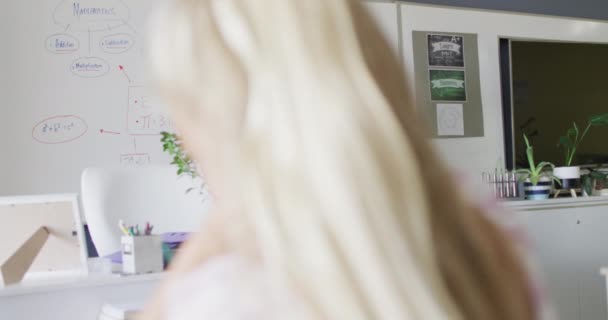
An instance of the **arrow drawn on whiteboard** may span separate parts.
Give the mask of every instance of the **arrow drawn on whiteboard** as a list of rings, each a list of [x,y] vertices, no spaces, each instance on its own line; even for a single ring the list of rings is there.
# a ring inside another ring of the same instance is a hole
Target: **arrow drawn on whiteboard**
[[[120,135],[120,133],[119,132],[104,130],[105,129],[101,129],[99,130],[101,134],[111,134]]]
[[[131,83],[131,79],[130,78],[124,69],[124,66],[120,65],[119,66],[118,65],[119,69],[125,76],[129,82],[130,83]]]

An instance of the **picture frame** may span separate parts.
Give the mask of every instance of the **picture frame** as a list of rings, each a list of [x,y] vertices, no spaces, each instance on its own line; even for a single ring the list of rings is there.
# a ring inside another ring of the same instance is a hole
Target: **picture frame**
[[[427,47],[428,65],[429,67],[458,68],[465,68],[465,37],[461,35],[449,34],[432,34],[427,34]]]
[[[463,70],[441,69],[429,69],[429,86],[431,98],[431,101],[442,102],[467,102],[467,95],[466,72]]]
[[[44,278],[56,275],[88,275],[88,256],[84,226],[81,218],[79,198],[77,194],[53,194],[51,195],[18,196],[0,197],[0,218],[3,222],[0,226],[0,271],[4,285],[16,283],[24,279]]]

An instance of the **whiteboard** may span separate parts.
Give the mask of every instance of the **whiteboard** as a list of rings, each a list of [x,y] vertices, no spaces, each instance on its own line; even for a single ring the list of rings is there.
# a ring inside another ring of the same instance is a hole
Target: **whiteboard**
[[[0,195],[80,192],[80,173],[87,167],[144,166],[150,164],[166,164],[171,161],[161,150],[159,131],[173,129],[163,104],[150,91],[146,84],[144,49],[145,45],[147,17],[158,1],[151,0],[21,0],[6,2],[3,7],[4,17],[0,22],[2,35],[9,50],[1,50],[0,56],[3,66],[0,76],[3,127],[0,136],[2,151],[0,159]],[[397,19],[397,5],[393,2],[366,2],[367,6],[388,38],[394,50],[398,50],[400,40]]]
[[[4,50],[1,99],[4,119],[2,153],[0,195],[78,192],[81,171],[89,166],[140,166],[150,164],[167,164],[169,159],[162,151],[158,133],[163,130],[171,130],[172,125],[162,104],[146,87],[144,50],[146,34],[147,14],[151,11],[156,1],[144,0],[22,0],[5,2],[3,7],[4,15],[1,25],[8,50]]]

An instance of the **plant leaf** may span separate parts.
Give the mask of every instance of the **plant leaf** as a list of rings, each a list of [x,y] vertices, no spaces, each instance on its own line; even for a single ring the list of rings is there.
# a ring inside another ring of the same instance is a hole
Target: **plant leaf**
[[[538,176],[542,172],[545,167],[551,167],[552,169],[556,167],[551,163],[549,162],[540,162],[535,169],[535,172]]]
[[[553,181],[557,183],[560,187],[562,184],[562,183],[560,179],[553,175],[551,177]]]
[[[541,177],[540,175],[532,175],[534,176],[530,176],[530,178],[529,178],[532,184],[535,186],[537,185]]]
[[[526,134],[522,135],[524,136],[524,140],[527,148],[530,148],[531,147],[529,141],[529,140]]]
[[[589,118],[589,121],[592,126],[599,126],[608,124],[608,113],[603,113],[605,114],[601,114],[593,116]]]
[[[533,172],[531,170],[527,169],[518,169],[517,168],[516,173],[521,174],[525,174],[529,175]]]
[[[528,169],[517,169],[516,172],[519,176],[518,179],[519,181],[523,181],[525,180],[532,175],[532,172]]]
[[[574,144],[572,140],[571,140],[569,136],[563,136],[559,138],[558,146],[562,146],[566,148],[571,148]]]
[[[528,161],[530,168],[531,172],[535,170],[535,165],[533,151],[534,151],[532,146],[530,144],[527,136],[524,133],[524,138],[527,148],[526,152]]]
[[[591,176],[589,175],[585,175],[581,177],[582,182],[582,186],[585,191],[588,195],[591,195],[593,192],[593,180]]]

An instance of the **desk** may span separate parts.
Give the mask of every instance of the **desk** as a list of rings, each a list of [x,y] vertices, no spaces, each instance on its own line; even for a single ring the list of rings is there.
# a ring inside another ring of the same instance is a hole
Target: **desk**
[[[100,309],[103,304],[145,300],[151,295],[162,278],[164,274],[150,274],[148,275],[127,276],[107,275],[94,275],[56,279],[41,281],[30,281],[0,289],[0,320],[97,320]]]

